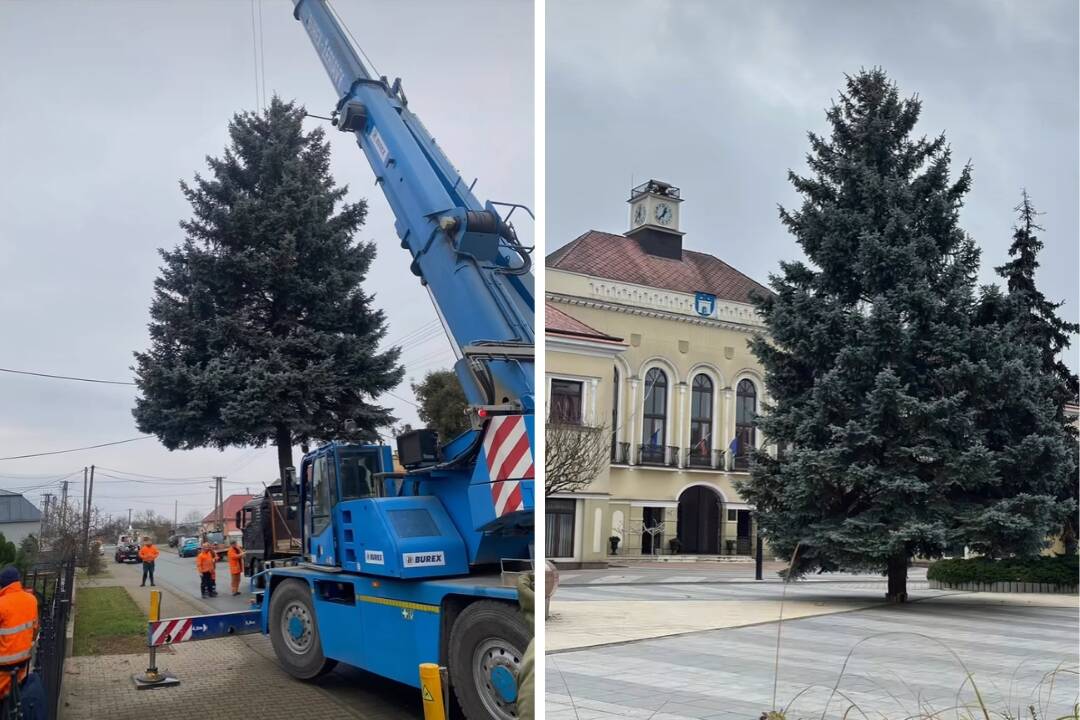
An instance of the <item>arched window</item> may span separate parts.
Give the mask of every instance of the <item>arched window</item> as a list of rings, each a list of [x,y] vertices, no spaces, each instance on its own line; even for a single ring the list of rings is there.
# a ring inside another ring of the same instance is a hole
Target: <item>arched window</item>
[[[665,373],[660,368],[652,368],[647,372],[644,385],[642,446],[641,451],[641,463],[663,464],[665,457],[666,421],[668,381]]]
[[[691,391],[690,426],[690,443],[688,459],[688,465],[695,467],[710,467],[713,442],[712,434],[713,420],[713,408],[714,388],[712,380],[704,374],[699,374],[693,379]]]
[[[743,379],[737,384],[736,399],[736,412],[735,469],[742,470],[748,469],[750,454],[756,443],[755,428],[753,424],[756,411],[757,392],[754,383],[748,379]]]

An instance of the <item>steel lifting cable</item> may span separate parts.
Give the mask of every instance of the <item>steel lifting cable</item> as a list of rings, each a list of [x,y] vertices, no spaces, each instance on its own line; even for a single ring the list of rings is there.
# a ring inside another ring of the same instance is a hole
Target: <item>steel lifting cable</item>
[[[253,45],[253,60],[254,82],[256,105],[256,111],[264,107],[260,101],[259,82],[259,72],[258,45],[256,33],[255,6],[255,0],[250,0],[252,37]]]

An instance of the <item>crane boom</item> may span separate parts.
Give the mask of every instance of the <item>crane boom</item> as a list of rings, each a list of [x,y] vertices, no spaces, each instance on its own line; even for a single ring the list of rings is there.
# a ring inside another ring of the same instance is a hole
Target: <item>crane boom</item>
[[[411,269],[427,288],[459,360],[454,368],[471,406],[509,405],[526,414],[534,411],[533,348],[534,289],[530,253],[518,241],[513,226],[500,215],[494,202],[481,203],[409,107],[399,79],[390,84],[385,77],[375,78],[366,67],[325,0],[294,0],[294,16],[303,24],[338,96],[334,117],[339,130],[353,132],[395,216],[397,234],[412,258]]]

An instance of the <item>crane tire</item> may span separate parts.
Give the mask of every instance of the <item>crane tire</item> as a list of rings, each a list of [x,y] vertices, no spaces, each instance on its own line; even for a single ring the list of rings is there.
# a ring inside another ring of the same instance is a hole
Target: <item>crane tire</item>
[[[326,658],[322,651],[321,640],[309,586],[304,582],[297,580],[284,580],[271,594],[269,613],[269,632],[275,653],[283,669],[292,676],[301,680],[312,680],[332,670],[337,664],[335,660]]]
[[[519,609],[511,603],[491,600],[480,600],[469,605],[456,617],[450,632],[448,658],[450,682],[463,713],[468,720],[512,720],[518,717],[516,703],[517,697],[518,671],[533,633]]]

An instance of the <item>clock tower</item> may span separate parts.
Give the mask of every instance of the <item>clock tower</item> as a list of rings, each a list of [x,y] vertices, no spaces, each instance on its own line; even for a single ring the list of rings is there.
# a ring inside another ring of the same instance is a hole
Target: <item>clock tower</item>
[[[682,233],[679,229],[679,205],[682,201],[679,188],[657,180],[651,180],[632,189],[628,202],[630,206],[630,229],[626,232],[626,236],[636,238],[646,253],[672,259],[682,259]]]

